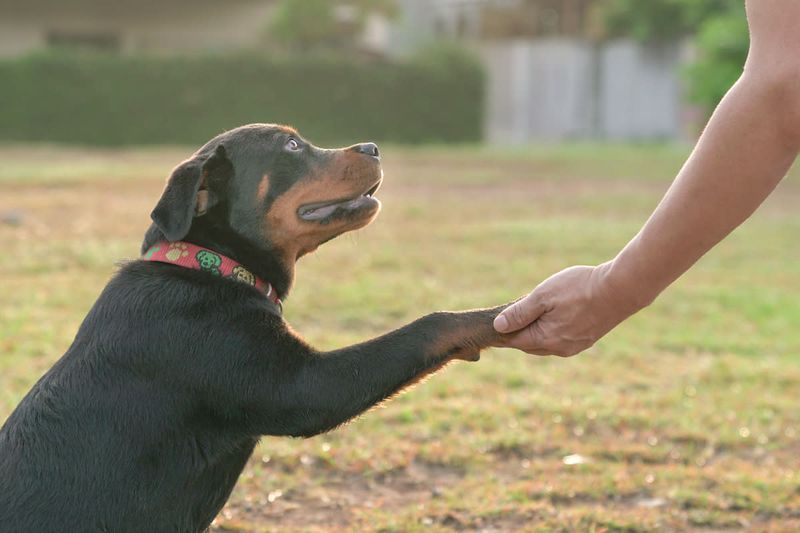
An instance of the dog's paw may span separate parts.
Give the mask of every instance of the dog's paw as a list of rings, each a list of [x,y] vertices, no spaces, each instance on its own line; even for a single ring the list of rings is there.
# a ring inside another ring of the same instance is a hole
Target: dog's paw
[[[448,354],[450,359],[460,360],[470,362],[476,362],[480,360],[480,349],[473,348],[457,348]]]

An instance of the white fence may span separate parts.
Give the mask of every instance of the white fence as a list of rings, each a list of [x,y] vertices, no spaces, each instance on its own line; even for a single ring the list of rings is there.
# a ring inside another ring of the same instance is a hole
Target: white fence
[[[488,71],[486,138],[491,143],[522,143],[534,140],[604,139],[609,140],[660,140],[685,138],[684,109],[681,78],[681,69],[687,57],[687,47],[677,44],[647,47],[631,41],[616,41],[600,46],[577,40],[553,40],[517,41],[483,46],[481,51]]]

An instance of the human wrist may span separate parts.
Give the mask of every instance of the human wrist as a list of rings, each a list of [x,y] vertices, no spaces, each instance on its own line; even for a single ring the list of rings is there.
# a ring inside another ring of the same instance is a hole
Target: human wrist
[[[660,292],[632,269],[619,260],[619,257],[597,266],[599,274],[597,279],[600,285],[600,289],[607,299],[623,312],[626,316],[630,316],[647,307],[654,301]]]

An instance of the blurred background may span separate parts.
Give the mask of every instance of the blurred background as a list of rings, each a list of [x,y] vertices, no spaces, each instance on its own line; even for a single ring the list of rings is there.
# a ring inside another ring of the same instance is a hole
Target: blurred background
[[[80,323],[120,260],[135,258],[153,207],[172,168],[213,135],[248,122],[288,122],[319,146],[344,145],[370,140],[380,143],[385,175],[382,216],[367,229],[331,242],[300,262],[296,286],[284,309],[287,320],[315,346],[328,350],[375,336],[435,310],[492,306],[512,300],[564,266],[607,261],[636,233],[677,173],[716,103],[741,72],[749,41],[742,0],[10,0],[0,0],[0,420],[4,420],[30,388],[69,346]],[[800,531],[800,413],[796,405],[800,383],[800,226],[798,174],[794,170],[760,211],[654,303],[581,356],[564,361],[490,349],[477,364],[458,363],[341,429],[309,441],[264,437],[212,531],[486,531]]]
[[[48,141],[108,145],[201,142],[217,132],[256,119],[292,123],[320,142],[348,140],[352,134],[401,143],[485,141],[496,144],[573,140],[689,140],[696,134],[706,115],[737,76],[748,48],[742,2],[735,0],[656,0],[644,3],[631,0],[293,0],[100,1],[0,0],[0,46],[3,112],[0,139],[17,141]]]

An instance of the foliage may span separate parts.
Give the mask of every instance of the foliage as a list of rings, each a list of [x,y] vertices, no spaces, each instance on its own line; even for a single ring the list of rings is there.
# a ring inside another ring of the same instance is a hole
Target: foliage
[[[433,68],[449,69],[453,68],[475,70],[480,70],[482,67],[479,58],[468,50],[460,42],[449,40],[435,40],[420,48],[415,51],[411,58],[415,63]]]
[[[708,109],[713,109],[740,75],[747,56],[749,43],[747,22],[743,13],[736,10],[730,11],[709,20],[704,24],[696,40],[699,55],[699,59],[690,66],[687,71],[690,91],[689,95],[692,100]]]
[[[638,0],[610,0],[606,7],[605,16],[610,35],[618,37],[631,37],[644,42],[655,43],[672,41],[694,34],[699,59],[687,69],[690,99],[709,110],[714,108],[741,73],[749,43],[743,0],[649,0],[645,2]]]
[[[287,48],[298,50],[306,50],[334,47],[339,48],[348,48],[354,46],[354,41],[363,29],[367,16],[371,13],[379,13],[392,16],[396,10],[395,0],[352,0],[348,2],[333,2],[329,0],[282,0],[276,9],[276,12],[269,25],[272,35]]]
[[[643,41],[659,41],[675,39],[696,32],[705,20],[717,14],[727,12],[732,6],[743,4],[742,0],[648,0],[644,2],[640,0],[610,0],[605,9],[605,21],[612,36],[628,36]]]
[[[0,140],[62,142],[107,145],[178,143],[200,143],[225,129],[252,122],[278,122],[294,124],[315,143],[340,143],[366,139],[407,143],[478,141],[482,136],[483,72],[473,58],[451,54],[448,61],[413,60],[401,63],[364,62],[342,57],[303,56],[277,59],[251,55],[180,58],[60,54],[48,54],[0,62]]]
[[[280,40],[302,48],[306,48],[318,43],[326,42],[336,36],[336,23],[333,11],[328,0],[285,0],[279,4],[275,15],[271,22],[271,28],[275,36]]]

